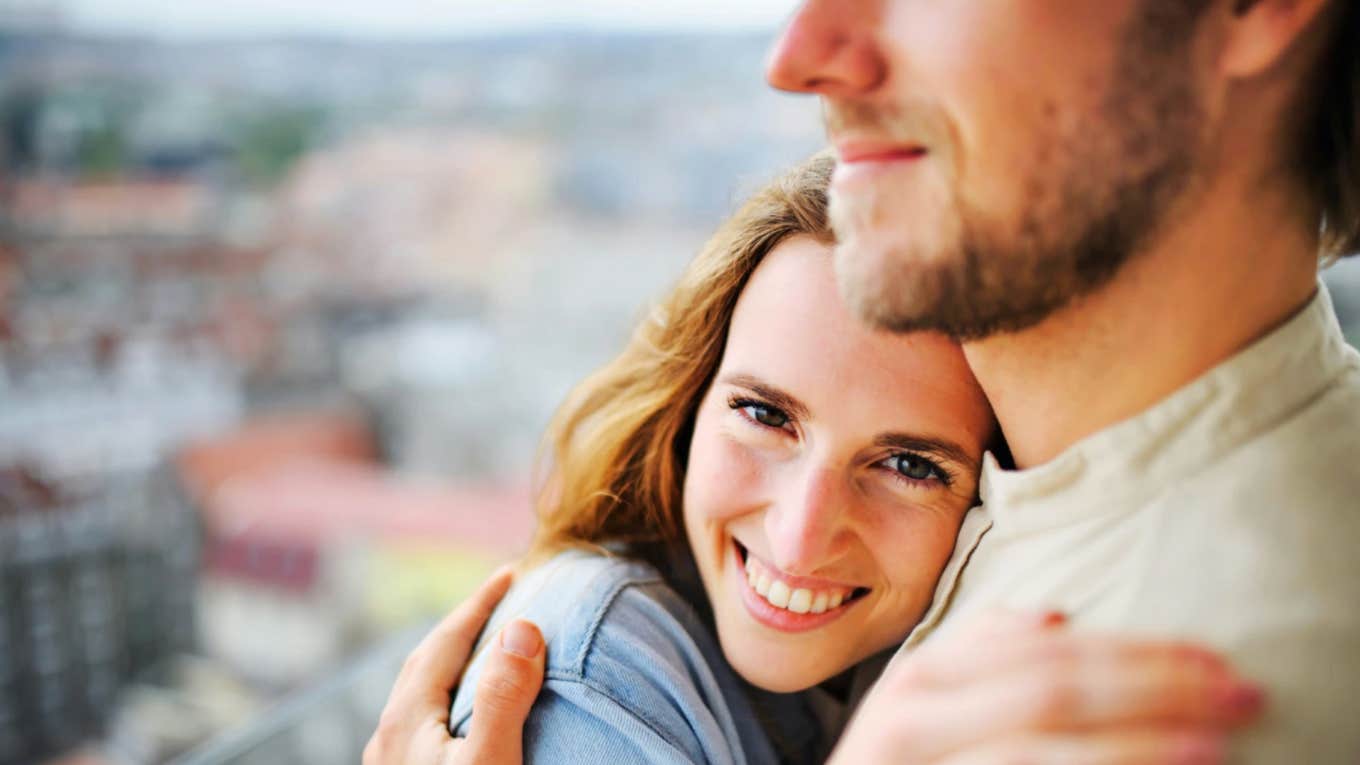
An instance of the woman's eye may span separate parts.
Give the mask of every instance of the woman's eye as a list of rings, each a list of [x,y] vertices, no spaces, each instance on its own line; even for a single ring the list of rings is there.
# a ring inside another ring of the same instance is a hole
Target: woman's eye
[[[781,429],[787,425],[789,420],[787,416],[779,410],[768,406],[756,404],[750,404],[744,408],[749,417],[759,423],[768,427]]]
[[[789,416],[779,409],[773,406],[749,399],[734,398],[728,403],[733,410],[738,410],[749,420],[766,427],[777,429],[785,429],[790,421]]]
[[[905,477],[913,480],[922,481],[933,479],[945,481],[944,472],[933,462],[918,455],[906,453],[891,456],[888,461],[889,466]]]

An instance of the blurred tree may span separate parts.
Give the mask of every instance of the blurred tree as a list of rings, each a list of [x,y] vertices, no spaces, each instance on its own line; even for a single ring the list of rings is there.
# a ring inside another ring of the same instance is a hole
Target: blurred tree
[[[325,112],[317,106],[261,108],[239,119],[233,131],[236,150],[237,165],[243,179],[247,182],[267,186],[277,182],[300,156],[310,148],[318,136],[325,121]]]
[[[77,151],[77,168],[80,175],[86,177],[105,177],[117,175],[124,169],[127,161],[127,143],[123,126],[121,120],[107,119],[92,127],[81,135]]]

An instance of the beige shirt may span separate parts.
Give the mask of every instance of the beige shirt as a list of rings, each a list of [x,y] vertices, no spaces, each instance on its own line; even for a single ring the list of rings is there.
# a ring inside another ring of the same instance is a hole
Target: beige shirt
[[[1261,763],[1360,764],[1360,355],[1346,345],[1324,286],[1313,300],[1283,326],[1137,417],[1086,438],[1044,466],[1022,471],[1003,471],[988,455],[981,481],[982,507],[970,513],[930,613],[903,646],[904,653],[931,635],[945,636],[973,614],[992,606],[1061,609],[1081,628],[1192,638],[1224,650],[1240,671],[1265,685],[1270,699],[1266,718],[1236,742],[1234,762]]]

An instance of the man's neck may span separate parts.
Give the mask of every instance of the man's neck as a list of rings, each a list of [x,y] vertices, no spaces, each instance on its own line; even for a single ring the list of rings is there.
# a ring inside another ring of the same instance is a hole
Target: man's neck
[[[1203,202],[1164,231],[1151,249],[1134,257],[1109,284],[1070,305],[1031,329],[965,345],[968,360],[994,407],[1018,467],[1032,467],[1047,462],[1084,437],[1139,414],[1283,323],[1306,303],[1315,288],[1317,237],[1308,224],[1308,211],[1295,201],[1263,189],[1249,195],[1210,188],[1198,197]]]

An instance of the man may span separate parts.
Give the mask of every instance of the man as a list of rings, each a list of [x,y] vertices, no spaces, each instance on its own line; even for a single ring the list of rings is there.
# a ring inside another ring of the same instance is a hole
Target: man
[[[1360,471],[1351,462],[1360,445],[1360,361],[1344,344],[1317,274],[1318,261],[1360,250],[1360,10],[1354,0],[958,0],[807,0],[774,48],[767,75],[774,87],[820,95],[841,166],[831,192],[842,292],[864,320],[893,331],[938,329],[959,337],[1007,435],[1017,470],[988,463],[983,480],[984,517],[961,536],[956,558],[967,562],[961,577],[942,582],[937,605],[862,707],[836,754],[840,761],[940,761],[978,743],[951,715],[969,697],[931,687],[931,671],[959,663],[949,646],[981,644],[956,626],[983,608],[1058,609],[1081,627],[1189,638],[1216,646],[1271,694],[1267,718],[1231,744],[1235,762],[1360,762],[1360,733],[1351,706],[1360,693],[1360,531]],[[1014,727],[973,752],[1087,761],[1097,742],[1054,738],[1021,714]],[[1087,674],[1117,672],[1115,663],[1056,659],[1036,641],[994,641],[980,665],[1020,687],[1037,656]],[[1098,707],[1049,674],[1045,703]],[[1026,706],[1023,694],[999,714]]]

